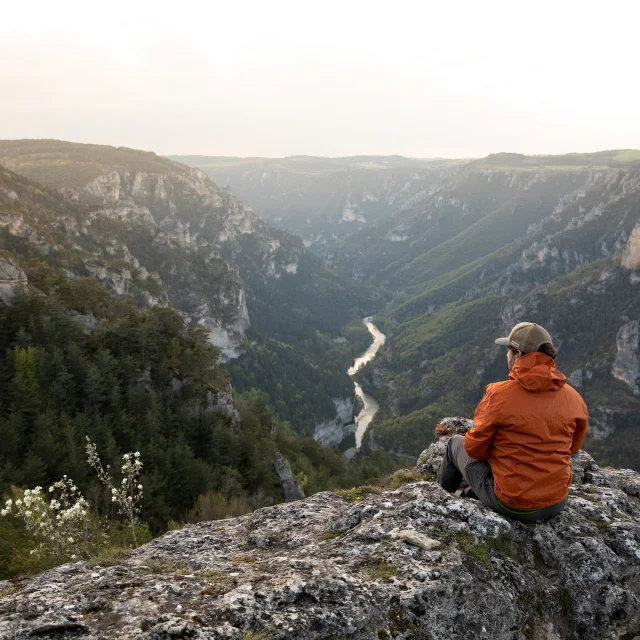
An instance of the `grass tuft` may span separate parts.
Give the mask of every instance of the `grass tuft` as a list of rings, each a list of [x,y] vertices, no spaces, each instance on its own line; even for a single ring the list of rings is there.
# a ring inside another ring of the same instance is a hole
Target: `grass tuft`
[[[378,495],[382,493],[382,491],[379,487],[368,485],[357,487],[350,489],[346,489],[334,491],[337,495],[349,502],[354,502],[363,500],[367,495],[374,494]]]
[[[197,572],[199,576],[210,582],[221,584],[229,584],[237,582],[234,577],[225,574],[217,570],[211,569],[204,569]]]
[[[410,483],[424,481],[430,479],[430,478],[422,474],[415,468],[402,470],[381,478],[376,484],[384,488],[397,489],[405,485]]]
[[[385,560],[379,559],[375,559],[366,563],[363,568],[368,579],[373,581],[381,579],[388,579],[397,576],[398,572],[397,568]]]
[[[339,532],[330,531],[324,533],[319,536],[318,537],[318,541],[321,542],[334,539],[340,537],[342,534]]]
[[[132,553],[132,549],[128,549],[121,547],[110,546],[104,548],[99,551],[91,558],[91,562],[102,567],[114,566],[122,564]]]
[[[475,536],[468,532],[458,532],[455,537],[459,548],[462,552],[487,566],[489,562],[489,555],[486,545],[476,540]]]
[[[0,598],[3,598],[12,595],[17,592],[17,589],[13,586],[11,585],[0,589]]]

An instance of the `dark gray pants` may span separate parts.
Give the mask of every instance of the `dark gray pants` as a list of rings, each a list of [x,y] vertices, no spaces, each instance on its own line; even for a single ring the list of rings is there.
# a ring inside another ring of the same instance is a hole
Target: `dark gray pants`
[[[438,483],[448,492],[455,492],[459,487],[463,477],[481,502],[494,511],[506,517],[523,522],[533,522],[554,516],[561,512],[566,504],[566,499],[556,504],[534,511],[521,511],[504,508],[498,501],[494,492],[494,481],[492,471],[488,462],[475,460],[468,455],[464,448],[464,437],[460,435],[454,435],[448,443],[437,477]]]

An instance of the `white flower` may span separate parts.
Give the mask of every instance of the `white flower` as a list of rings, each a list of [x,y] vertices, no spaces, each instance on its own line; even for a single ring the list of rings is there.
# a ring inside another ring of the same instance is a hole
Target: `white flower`
[[[112,502],[117,502],[117,497],[114,495],[112,498]]]
[[[71,557],[72,560],[75,560],[77,558],[76,554],[72,554]]]
[[[140,457],[140,451],[139,453],[138,451],[134,453],[135,457]]]
[[[73,537],[68,537],[68,541],[69,543],[73,543],[74,541]]]
[[[8,509],[3,509],[0,513],[3,517],[4,516],[8,515],[9,511]]]
[[[15,504],[17,505],[15,506],[20,506],[22,504],[22,500],[18,499]]]
[[[144,487],[140,484],[137,486],[138,490],[142,490],[143,488]]]
[[[54,491],[55,490],[54,486],[50,486],[49,489],[49,491],[50,493]]]

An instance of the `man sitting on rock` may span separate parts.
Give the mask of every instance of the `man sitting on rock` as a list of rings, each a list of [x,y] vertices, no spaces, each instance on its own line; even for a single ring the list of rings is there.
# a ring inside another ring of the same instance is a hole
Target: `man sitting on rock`
[[[438,474],[438,482],[447,492],[457,491],[464,476],[476,498],[501,515],[525,522],[532,522],[557,515],[564,508],[571,479],[571,455],[579,451],[587,432],[588,410],[580,394],[566,382],[566,377],[555,368],[556,349],[548,332],[536,323],[522,322],[514,327],[508,337],[495,340],[496,344],[508,347],[507,358],[510,371],[508,380],[487,385],[482,399],[475,412],[474,425],[464,436],[454,435],[448,443]]]

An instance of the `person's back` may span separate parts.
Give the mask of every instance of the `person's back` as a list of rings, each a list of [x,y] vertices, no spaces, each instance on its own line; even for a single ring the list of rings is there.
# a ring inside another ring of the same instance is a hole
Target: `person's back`
[[[438,476],[441,485],[449,491],[455,491],[464,476],[474,492],[485,504],[503,515],[525,521],[533,521],[559,513],[564,506],[571,479],[570,455],[578,452],[586,434],[588,415],[587,408],[579,393],[566,383],[566,377],[555,368],[556,351],[547,332],[535,323],[521,323],[513,329],[508,338],[499,338],[495,343],[510,347],[507,356],[510,369],[509,380],[488,385],[474,416],[474,426],[464,437],[454,436],[449,443]]]
[[[587,422],[587,409],[580,395],[566,382],[566,378],[557,370],[553,359],[543,353],[535,352],[521,356],[514,364],[508,381],[488,385],[483,398],[474,415],[474,426],[465,439],[465,450],[471,458],[488,461],[493,472],[495,493],[498,499],[508,506],[519,509],[536,509],[560,502],[566,496],[571,480],[570,455],[577,452],[580,445],[574,442],[574,436],[582,434]],[[489,444],[487,437],[491,430],[494,436]]]

